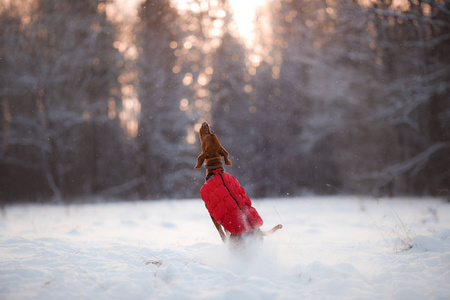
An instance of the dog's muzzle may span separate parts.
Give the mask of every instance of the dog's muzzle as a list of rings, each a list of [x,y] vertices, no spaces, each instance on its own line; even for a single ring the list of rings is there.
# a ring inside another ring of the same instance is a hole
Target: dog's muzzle
[[[202,125],[203,129],[204,128],[206,132],[206,134],[210,134],[210,130],[209,126],[207,122],[204,122]]]

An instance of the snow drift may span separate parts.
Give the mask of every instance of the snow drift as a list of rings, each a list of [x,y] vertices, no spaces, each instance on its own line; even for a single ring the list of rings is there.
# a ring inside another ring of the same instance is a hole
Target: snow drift
[[[377,200],[369,198],[309,198],[305,199],[277,199],[257,200],[253,202],[265,222],[263,230],[281,222],[285,228],[266,238],[263,247],[256,250],[251,258],[230,254],[218,235],[201,200],[168,201],[73,205],[67,206],[39,205],[14,205],[4,208],[0,220],[0,299],[337,299],[447,299],[450,292],[450,204],[433,199],[423,200],[400,199],[394,200]]]

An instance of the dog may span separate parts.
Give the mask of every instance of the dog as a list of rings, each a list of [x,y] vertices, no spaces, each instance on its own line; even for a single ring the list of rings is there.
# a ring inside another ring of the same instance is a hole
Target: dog
[[[222,156],[226,165],[232,166],[232,162],[228,158],[229,154],[221,144],[216,134],[213,134],[208,123],[204,121],[199,130],[202,152],[197,158],[197,163],[194,168],[201,168],[205,161],[206,181],[200,191],[201,196],[213,222],[223,242],[228,243],[230,248],[234,250],[244,250],[250,241],[262,242],[264,237],[274,233],[283,227],[280,223],[268,231],[262,231],[260,228],[263,222],[257,211],[252,206],[251,201],[237,180],[232,176],[223,170]]]

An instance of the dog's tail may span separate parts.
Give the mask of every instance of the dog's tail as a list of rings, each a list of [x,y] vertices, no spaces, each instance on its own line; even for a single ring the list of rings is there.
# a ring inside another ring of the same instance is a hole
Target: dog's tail
[[[281,229],[284,227],[280,224],[279,224],[275,226],[270,230],[268,231],[261,231],[263,236],[267,236],[272,234],[279,230],[280,229]]]

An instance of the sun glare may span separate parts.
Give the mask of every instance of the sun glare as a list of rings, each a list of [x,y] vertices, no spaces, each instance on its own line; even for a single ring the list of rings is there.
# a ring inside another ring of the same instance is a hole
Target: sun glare
[[[272,71],[272,77],[278,80],[281,56],[273,51],[275,43],[273,38],[272,17],[272,10],[277,7],[278,0],[230,0],[226,2],[219,0],[171,0],[171,6],[178,11],[178,27],[185,34],[183,39],[170,41],[170,46],[178,60],[171,69],[174,74],[182,74],[182,84],[191,90],[192,94],[180,99],[180,110],[199,121],[193,126],[187,129],[186,143],[195,143],[195,129],[204,121],[211,121],[211,114],[212,102],[209,84],[212,78],[214,71],[212,64],[214,53],[222,45],[224,33],[228,32],[241,42],[245,49],[245,61],[246,73],[244,79],[246,84],[243,90],[247,93],[253,93],[252,77],[256,75],[258,67],[264,61],[273,66]],[[144,0],[115,0],[110,4],[102,5],[111,20],[122,24],[123,29],[114,45],[129,61],[136,61],[140,51],[135,45],[135,36],[132,29],[136,19],[138,6]],[[136,90],[130,79],[136,73],[131,70],[129,74],[123,74],[119,79],[122,85],[124,93],[122,110],[119,116],[130,137],[135,137],[137,133],[137,122],[140,112],[140,106]],[[238,59],[233,56],[234,62]]]
[[[212,105],[213,101],[209,85],[214,72],[212,65],[214,54],[224,41],[223,36],[227,31],[244,46],[245,52],[244,60],[245,64],[243,78],[246,84],[242,90],[247,93],[253,93],[252,77],[257,74],[257,70],[263,61],[273,66],[272,71],[272,77],[278,80],[281,61],[281,55],[274,50],[276,44],[273,38],[272,18],[273,10],[278,8],[279,0],[230,0],[226,1],[214,0],[171,0],[172,7],[177,9],[179,16],[179,28],[185,33],[185,37],[179,41],[171,41],[170,46],[178,60],[172,68],[174,75],[184,71],[181,83],[193,92],[192,96],[180,99],[180,109],[198,122],[194,125],[187,128],[186,142],[192,144],[196,142],[196,132],[203,121],[212,122]],[[234,61],[239,61],[239,55],[235,53],[230,58]],[[256,113],[254,105],[250,112]]]
[[[122,29],[119,33],[116,40],[113,45],[128,61],[135,61],[138,59],[139,51],[136,46],[135,39],[135,35],[132,28],[137,20],[138,7],[144,0],[115,0],[107,4],[100,3],[98,7],[100,11],[105,10],[108,18],[114,22],[121,24]],[[137,136],[139,115],[141,110],[141,106],[138,97],[136,87],[132,83],[137,76],[137,72],[132,70],[128,70],[117,79],[122,86],[122,110],[119,114],[119,118],[129,137],[133,138]],[[111,113],[110,116],[115,116],[115,113]]]
[[[230,10],[233,15],[233,23],[230,28],[230,32],[236,36],[246,48],[245,55],[245,62],[247,70],[246,82],[250,82],[252,77],[256,75],[257,69],[263,61],[273,66],[272,74],[272,78],[279,79],[279,72],[277,72],[281,63],[281,55],[276,50],[276,44],[284,44],[274,39],[273,16],[273,11],[279,8],[279,1],[275,0],[249,0],[245,1],[233,0],[229,0]],[[250,84],[243,89],[248,93],[253,92]]]
[[[390,3],[389,8],[390,9],[398,11],[405,11],[410,8],[410,4],[408,0],[394,0]],[[375,3],[376,3],[376,0],[357,0],[358,3],[364,7],[369,7]]]
[[[244,1],[240,0],[229,0],[229,4],[233,15],[233,19],[236,25],[236,31],[241,38],[245,41],[245,45],[250,48],[254,46],[256,42],[257,37],[255,23],[257,22],[256,18],[256,14],[257,10],[266,6],[267,4],[267,0],[248,0]]]

